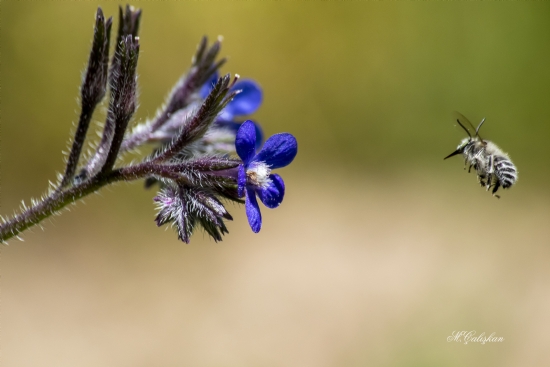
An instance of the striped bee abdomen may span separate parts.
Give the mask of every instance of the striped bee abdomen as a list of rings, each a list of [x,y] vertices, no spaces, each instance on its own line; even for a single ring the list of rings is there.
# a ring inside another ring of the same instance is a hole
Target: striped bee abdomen
[[[506,157],[496,155],[498,156],[494,156],[494,167],[495,173],[500,183],[503,188],[508,188],[514,184],[517,180],[518,175],[517,170],[513,163]]]

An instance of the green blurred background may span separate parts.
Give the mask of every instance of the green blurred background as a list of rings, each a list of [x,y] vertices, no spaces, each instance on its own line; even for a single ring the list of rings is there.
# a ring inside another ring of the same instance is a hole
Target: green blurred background
[[[186,71],[200,36],[225,36],[221,53],[230,57],[222,71],[256,79],[264,89],[264,104],[255,116],[268,135],[287,130],[299,139],[299,154],[292,165],[280,171],[288,187],[284,203],[276,210],[262,209],[265,224],[259,234],[250,233],[243,207],[228,205],[236,221],[229,223],[230,234],[217,244],[199,231],[188,245],[178,242],[174,231],[155,228],[153,191],[143,190],[141,183],[121,184],[105,189],[52,220],[24,234],[25,242],[13,241],[1,250],[1,360],[7,366],[462,366],[466,365],[537,366],[550,365],[550,238],[549,149],[550,126],[550,2],[461,2],[171,1],[133,3],[143,9],[140,37],[140,105],[135,121],[151,117],[179,76]],[[1,214],[6,215],[17,209],[21,200],[40,196],[63,168],[63,158],[79,109],[77,100],[80,78],[88,57],[96,8],[100,4],[107,15],[117,15],[118,2],[2,2],[0,9]],[[464,173],[461,158],[443,161],[465,135],[452,124],[451,112],[459,110],[475,124],[486,117],[482,133],[509,152],[520,173],[519,183],[497,200],[477,185],[475,175]],[[503,336],[505,342],[482,345],[446,342],[456,329]]]

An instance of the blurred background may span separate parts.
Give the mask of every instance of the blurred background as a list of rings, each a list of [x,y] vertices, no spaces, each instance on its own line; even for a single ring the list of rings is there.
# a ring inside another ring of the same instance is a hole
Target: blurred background
[[[262,207],[264,225],[259,235],[251,232],[242,206],[228,205],[235,220],[228,224],[230,232],[220,244],[198,231],[188,246],[178,241],[174,230],[156,227],[152,190],[145,191],[141,182],[113,186],[93,195],[31,231],[1,249],[1,363],[6,366],[458,366],[471,365],[534,366],[550,365],[550,265],[550,194],[548,190],[550,147],[550,2],[134,2],[143,10],[139,67],[140,105],[135,122],[152,116],[180,75],[187,70],[200,37],[224,35],[222,54],[230,57],[222,71],[256,79],[264,89],[264,104],[253,117],[262,124],[267,136],[284,131],[293,133],[299,141],[299,154],[291,166],[279,171],[288,186],[284,203],[275,211]],[[0,7],[1,163],[1,215],[10,215],[24,201],[40,196],[64,168],[63,156],[79,112],[77,99],[81,75],[87,62],[97,5],[114,18],[113,36],[118,26],[118,2],[7,2]],[[451,113],[458,110],[476,124],[485,116],[482,137],[493,140],[511,156],[519,171],[519,183],[498,200],[478,186],[475,175],[464,173],[461,158],[443,160],[466,134],[453,125]],[[503,343],[449,343],[446,338],[459,329],[503,337]]]

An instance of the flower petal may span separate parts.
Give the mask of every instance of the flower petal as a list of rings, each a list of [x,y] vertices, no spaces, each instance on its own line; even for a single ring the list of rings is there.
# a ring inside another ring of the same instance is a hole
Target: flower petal
[[[255,154],[256,134],[256,130],[253,122],[247,120],[242,124],[237,132],[235,143],[237,153],[243,162],[246,169],[250,161],[251,161]]]
[[[274,208],[278,207],[281,203],[283,199],[285,191],[285,187],[283,179],[279,175],[275,174],[272,174],[269,176],[272,182],[268,187],[262,188],[257,188],[256,191],[260,199],[266,207],[270,208]]]
[[[246,213],[250,227],[254,233],[258,233],[261,229],[262,223],[261,213],[258,205],[255,192],[253,188],[246,188],[246,200],[245,205]]]
[[[250,121],[254,123],[256,131],[256,142],[255,146],[256,150],[260,150],[261,147],[264,141],[264,134],[262,129],[260,125],[254,121],[250,120]]]
[[[242,124],[242,122],[227,121],[223,120],[218,120],[214,125],[222,128],[226,128],[236,133]],[[263,131],[261,127],[257,122],[251,120],[247,120],[253,123],[255,128],[256,134],[256,142],[255,146],[256,150],[260,149],[263,143],[264,137]]]
[[[262,100],[262,91],[259,85],[255,81],[248,79],[244,79],[238,81],[231,89],[231,91],[240,90],[241,92],[235,96],[231,102],[224,108],[224,113],[231,116],[230,121],[235,116],[252,114],[260,107]]]
[[[291,163],[297,154],[297,142],[294,136],[288,133],[280,133],[272,136],[267,140],[262,149],[254,159],[254,161],[263,161],[273,169],[284,167]]]
[[[200,91],[200,95],[202,99],[205,99],[210,93],[217,81],[219,77],[218,73],[216,71],[202,86]]]
[[[238,172],[238,177],[237,181],[238,185],[238,196],[242,198],[245,194],[246,179],[246,175],[244,167],[244,165],[239,165]]]

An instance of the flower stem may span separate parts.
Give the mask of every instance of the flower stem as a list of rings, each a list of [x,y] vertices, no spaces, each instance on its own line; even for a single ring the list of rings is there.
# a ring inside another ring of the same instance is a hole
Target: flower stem
[[[65,207],[111,183],[119,181],[130,181],[142,178],[152,173],[162,176],[168,174],[157,165],[151,165],[151,167],[142,167],[138,164],[134,169],[124,168],[114,170],[101,175],[96,176],[64,191],[55,191],[45,198],[31,207],[23,211],[0,225],[0,243],[4,243],[11,238],[16,236],[27,229],[39,223]]]
[[[65,187],[70,183],[74,176],[86,135],[93,113],[93,109],[89,109],[84,106],[81,114],[70,154],[68,158],[65,174],[59,187],[61,189]]]
[[[154,175],[177,181],[190,183],[194,179],[189,173],[194,171],[209,175],[214,179],[219,176],[231,178],[230,172],[237,166],[240,161],[225,159],[212,159],[209,166],[206,162],[201,161],[185,164],[176,164],[170,165],[151,162],[143,162],[139,164],[123,167],[99,174],[75,186],[62,190],[56,190],[44,199],[0,225],[0,243],[4,243],[9,239],[44,220],[68,205],[96,191],[105,186],[118,181],[132,181]],[[208,178],[204,175],[203,180]]]
[[[74,202],[83,197],[97,190],[108,183],[107,181],[93,180],[89,180],[78,186],[73,187],[65,191],[56,191],[49,196],[4,223],[0,227],[0,242],[4,243],[9,239],[44,220],[67,205]]]

